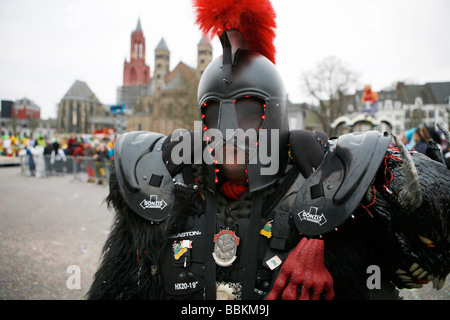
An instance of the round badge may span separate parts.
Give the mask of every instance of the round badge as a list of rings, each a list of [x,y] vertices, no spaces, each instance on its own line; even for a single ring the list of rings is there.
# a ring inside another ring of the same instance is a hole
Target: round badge
[[[223,230],[215,235],[214,238],[215,245],[213,255],[215,261],[217,265],[224,267],[231,266],[236,259],[237,247],[239,244],[239,237],[237,237],[233,231],[229,230]]]

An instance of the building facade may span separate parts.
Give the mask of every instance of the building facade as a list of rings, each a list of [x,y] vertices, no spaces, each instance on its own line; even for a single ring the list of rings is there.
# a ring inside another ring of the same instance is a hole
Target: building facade
[[[107,116],[107,108],[103,105],[85,82],[76,80],[68,91],[61,100],[58,106],[57,123],[57,132],[80,133],[92,133],[95,129],[99,129],[108,125],[99,124],[92,121],[96,117]]]
[[[362,101],[363,91],[358,91],[353,95],[349,97],[352,101],[347,108],[354,111],[334,120],[332,127],[335,131],[335,135],[339,135],[350,132],[358,132],[370,130],[388,131],[397,134],[402,134],[407,130],[424,124],[434,129],[437,123],[442,123],[444,127],[449,128],[450,100],[450,82],[429,83],[414,85],[410,85],[399,82],[394,90],[382,90],[378,92],[378,99],[375,107],[372,112],[365,112],[365,107]]]
[[[1,136],[16,136],[24,139],[25,137],[33,139],[40,135],[46,137],[53,136],[56,131],[56,120],[54,119],[42,120],[40,113],[41,108],[30,99],[26,97],[15,101],[3,100],[1,102],[0,131]]]
[[[35,119],[40,119],[40,107],[35,104],[34,102],[29,99],[25,97],[23,98],[18,100],[13,104],[12,113],[12,117],[18,119],[18,120]]]

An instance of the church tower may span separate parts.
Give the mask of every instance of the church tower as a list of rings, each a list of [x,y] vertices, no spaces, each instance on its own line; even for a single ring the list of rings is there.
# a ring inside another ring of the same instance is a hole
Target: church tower
[[[165,85],[166,78],[170,71],[170,52],[165,42],[163,37],[155,49],[155,69],[153,78],[154,84],[154,89],[158,90],[162,89]]]
[[[206,68],[212,60],[212,46],[208,39],[204,37],[202,37],[202,38],[198,44],[197,69],[197,74],[198,78],[200,78]]]
[[[131,45],[130,62],[124,61],[123,85],[124,87],[133,86],[148,85],[150,81],[150,68],[145,63],[145,40],[141,26],[140,19],[138,19],[136,30],[132,32],[131,37]]]

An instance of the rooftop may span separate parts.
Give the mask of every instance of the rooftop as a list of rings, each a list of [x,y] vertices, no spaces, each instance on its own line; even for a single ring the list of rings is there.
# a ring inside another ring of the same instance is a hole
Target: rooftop
[[[86,83],[82,81],[76,80],[69,90],[68,91],[64,96],[62,100],[87,100],[96,102],[100,102],[99,101],[93,92]]]

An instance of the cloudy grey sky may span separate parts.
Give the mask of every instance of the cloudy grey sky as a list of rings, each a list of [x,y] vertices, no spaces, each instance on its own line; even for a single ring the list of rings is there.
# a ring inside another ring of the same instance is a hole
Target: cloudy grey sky
[[[43,118],[56,116],[57,104],[76,80],[85,81],[103,104],[114,104],[116,100],[116,89],[123,82],[123,62],[130,57],[130,36],[140,18],[146,41],[146,58],[152,73],[154,68],[154,49],[163,36],[171,52],[171,68],[182,61],[191,66],[196,67],[196,47],[201,35],[194,23],[191,0],[0,0],[0,100],[15,100],[26,96],[40,106]],[[450,81],[450,0],[272,0],[277,16],[277,65],[284,79],[290,99],[294,102],[304,102],[310,99],[302,89],[301,74],[314,68],[316,64],[327,56],[336,56],[350,69],[359,74],[361,88],[366,83],[371,84],[374,90],[380,90],[400,80],[417,83]],[[220,55],[219,43],[214,41],[214,56]]]

